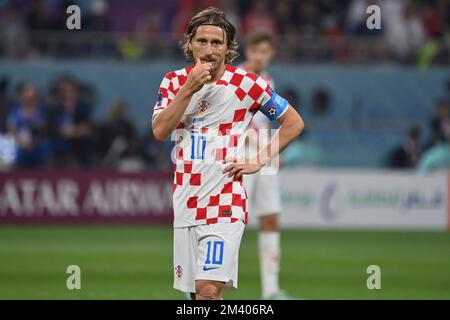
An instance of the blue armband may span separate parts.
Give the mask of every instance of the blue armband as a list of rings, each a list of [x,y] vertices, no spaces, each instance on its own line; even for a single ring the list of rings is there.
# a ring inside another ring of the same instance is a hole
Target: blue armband
[[[270,89],[270,92],[272,95],[271,99],[264,104],[261,108],[260,111],[265,115],[272,121],[278,119],[287,109],[288,105],[288,101],[282,97],[277,94],[273,89]]]

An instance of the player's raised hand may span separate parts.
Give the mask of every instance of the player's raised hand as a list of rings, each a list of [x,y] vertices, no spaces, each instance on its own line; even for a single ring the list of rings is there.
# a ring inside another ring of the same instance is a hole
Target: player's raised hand
[[[196,63],[194,67],[189,74],[186,81],[185,86],[193,91],[194,93],[198,91],[202,88],[204,84],[211,80],[212,77],[210,71],[212,67],[212,63],[206,63],[202,64],[199,58],[197,58]]]

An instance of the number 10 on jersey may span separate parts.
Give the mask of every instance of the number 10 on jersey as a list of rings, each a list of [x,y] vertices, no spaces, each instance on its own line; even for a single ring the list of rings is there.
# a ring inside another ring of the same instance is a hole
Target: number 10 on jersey
[[[191,160],[204,160],[205,151],[206,145],[206,136],[193,134],[191,137]]]

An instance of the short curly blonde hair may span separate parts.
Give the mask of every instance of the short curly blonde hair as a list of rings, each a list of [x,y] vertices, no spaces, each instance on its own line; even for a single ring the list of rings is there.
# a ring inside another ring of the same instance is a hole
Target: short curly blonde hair
[[[186,32],[184,36],[184,39],[181,43],[185,56],[189,62],[193,62],[194,59],[192,51],[189,46],[198,28],[202,25],[213,25],[222,28],[226,34],[228,51],[225,57],[225,63],[228,64],[230,63],[239,56],[237,50],[238,46],[236,38],[236,29],[227,18],[223,11],[213,7],[210,7],[196,14],[190,21]]]

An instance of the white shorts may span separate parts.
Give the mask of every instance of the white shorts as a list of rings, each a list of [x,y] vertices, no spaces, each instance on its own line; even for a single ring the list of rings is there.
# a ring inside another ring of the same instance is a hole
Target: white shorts
[[[245,225],[241,220],[233,223],[219,223],[182,228],[174,228],[174,288],[184,292],[188,292],[192,293],[196,292],[195,287],[195,280],[211,280],[225,282],[225,286],[237,288],[238,274],[238,257],[240,245]]]
[[[270,214],[282,212],[281,199],[281,188],[278,174],[268,175],[263,175],[258,172],[255,174],[243,175],[243,184],[248,196],[247,205],[247,209],[250,218],[254,216],[259,217]]]

